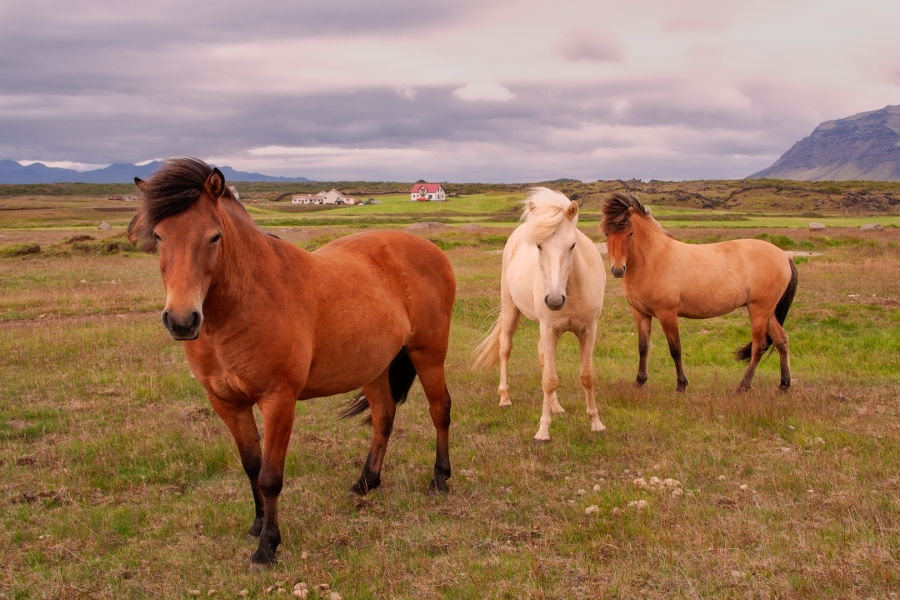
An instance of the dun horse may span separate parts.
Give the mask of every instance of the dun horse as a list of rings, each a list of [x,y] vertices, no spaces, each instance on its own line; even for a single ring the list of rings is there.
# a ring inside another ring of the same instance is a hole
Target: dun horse
[[[549,429],[553,413],[565,412],[558,401],[556,391],[558,380],[555,363],[557,342],[562,333],[570,330],[578,337],[581,363],[580,379],[585,392],[587,412],[592,432],[606,429],[599,418],[593,391],[594,380],[592,355],[597,334],[597,322],[602,309],[606,277],[602,258],[595,244],[577,229],[578,205],[560,193],[544,188],[535,188],[527,202],[522,224],[510,236],[503,252],[501,278],[501,314],[493,328],[476,350],[480,353],[475,363],[474,368],[491,368],[500,362],[500,406],[509,406],[508,361],[511,353],[513,336],[523,315],[540,323],[539,361],[542,371],[543,409],[536,441],[545,442],[550,440]]]
[[[683,392],[688,384],[684,371],[677,318],[704,319],[723,315],[743,306],[748,307],[753,341],[735,352],[739,360],[749,360],[749,366],[739,387],[740,391],[749,389],[757,366],[764,351],[774,342],[781,360],[781,389],[786,390],[791,384],[788,337],[782,327],[797,289],[797,271],[793,262],[782,250],[767,242],[750,239],[698,245],[685,244],[669,237],[636,197],[625,193],[613,193],[603,205],[602,232],[606,234],[613,275],[623,279],[623,288],[637,324],[640,362],[635,385],[640,388],[648,379],[647,366],[652,318],[656,317],[662,326],[677,373],[677,392]]]
[[[417,374],[420,378],[437,432],[436,459],[430,491],[446,492],[451,471],[448,448],[451,400],[445,384],[445,362],[456,282],[447,257],[431,242],[400,232],[361,233],[338,239],[310,254],[261,231],[229,190],[221,172],[193,158],[171,159],[146,182],[135,180],[144,195],[141,215],[131,228],[149,244],[157,246],[167,302],[161,319],[173,338],[182,341],[189,366],[236,441],[255,503],[255,518],[249,533],[260,538],[252,563],[271,564],[281,540],[277,510],[285,460],[297,401],[363,389],[345,411],[345,417],[370,409],[373,437],[368,458],[352,491],[360,495],[377,487],[397,404],[403,402]],[[265,445],[261,448],[252,406],[258,405],[263,419]]]

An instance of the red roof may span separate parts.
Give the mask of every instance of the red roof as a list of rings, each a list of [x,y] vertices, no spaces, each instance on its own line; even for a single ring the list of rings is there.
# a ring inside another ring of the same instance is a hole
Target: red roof
[[[415,193],[424,191],[426,193],[435,193],[441,188],[441,184],[423,183],[425,184],[415,184],[411,189],[410,193]]]

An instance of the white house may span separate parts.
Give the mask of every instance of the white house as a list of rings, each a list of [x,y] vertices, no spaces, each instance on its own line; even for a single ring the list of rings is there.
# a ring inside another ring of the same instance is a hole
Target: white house
[[[419,183],[414,185],[410,191],[412,201],[446,201],[446,194],[441,184],[423,183]]]
[[[308,204],[331,205],[353,205],[358,203],[356,199],[345,196],[335,189],[333,189],[328,192],[321,191],[314,195],[296,195],[292,196],[292,204]]]

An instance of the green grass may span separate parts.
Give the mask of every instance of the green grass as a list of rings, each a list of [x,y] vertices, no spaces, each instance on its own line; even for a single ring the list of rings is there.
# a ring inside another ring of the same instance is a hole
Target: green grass
[[[658,324],[654,325],[648,384],[639,392],[630,387],[637,370],[636,330],[619,282],[610,278],[594,357],[600,415],[608,431],[591,434],[577,378],[577,344],[569,334],[559,344],[560,401],[568,412],[554,419],[549,446],[534,446],[541,402],[537,324],[524,321],[517,334],[510,368],[512,409],[498,408],[497,373],[471,373],[472,349],[497,316],[501,248],[509,226],[494,223],[479,230],[433,229],[422,233],[448,252],[459,283],[447,367],[453,403],[451,493],[444,498],[425,495],[434,457],[434,430],[418,383],[400,409],[386,457],[381,488],[362,499],[346,496],[368,449],[370,431],[356,422],[336,420],[344,396],[298,403],[280,507],[283,544],[276,567],[260,574],[248,570],[252,501],[233,441],[187,368],[182,350],[158,322],[164,298],[156,257],[123,250],[104,252],[105,237],[86,241],[86,252],[67,241],[79,230],[2,230],[17,243],[41,243],[41,254],[0,259],[0,544],[4,549],[2,597],[188,598],[192,589],[226,598],[287,596],[269,587],[327,583],[345,598],[591,598],[682,597],[889,598],[900,592],[900,502],[897,491],[900,462],[900,262],[896,229],[870,235],[847,228],[820,234],[774,226],[764,231],[739,231],[740,220],[712,229],[698,221],[675,235],[687,241],[717,241],[751,234],[791,250],[814,250],[798,264],[800,288],[787,321],[795,383],[789,394],[778,394],[778,356],[763,361],[750,394],[734,394],[744,368],[729,353],[750,338],[745,310],[707,321],[681,321],[689,393],[674,394],[674,369]],[[274,229],[287,240],[311,250],[353,229],[345,226]],[[682,496],[633,482],[654,477],[681,481]],[[583,228],[598,240],[595,221]],[[646,499],[647,510],[628,507]]]

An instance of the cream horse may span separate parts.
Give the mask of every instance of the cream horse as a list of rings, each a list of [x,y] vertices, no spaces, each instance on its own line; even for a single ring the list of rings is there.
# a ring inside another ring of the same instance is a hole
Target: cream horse
[[[510,406],[508,379],[508,362],[512,347],[512,339],[522,315],[540,322],[539,363],[542,370],[543,410],[535,441],[546,442],[550,440],[549,429],[553,413],[564,413],[556,394],[558,379],[555,365],[557,341],[563,332],[572,331],[579,339],[581,368],[580,379],[585,392],[587,412],[592,431],[602,431],[606,429],[599,418],[593,391],[594,380],[592,355],[597,333],[597,324],[603,305],[606,278],[604,264],[595,243],[577,229],[578,205],[562,194],[546,188],[534,188],[527,201],[521,224],[510,236],[503,251],[501,281],[501,314],[493,328],[476,349],[479,355],[474,364],[475,369],[492,368],[500,362],[500,406]]]

